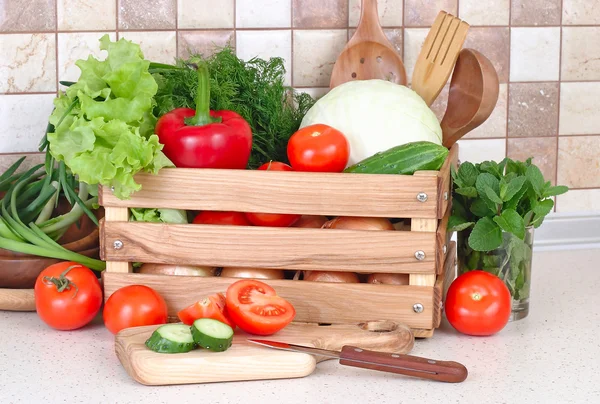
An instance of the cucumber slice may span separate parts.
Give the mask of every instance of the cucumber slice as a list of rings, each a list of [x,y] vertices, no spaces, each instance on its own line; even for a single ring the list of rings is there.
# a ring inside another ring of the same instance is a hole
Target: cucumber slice
[[[191,334],[189,326],[182,324],[170,324],[161,326],[155,330],[149,339],[145,343],[146,346],[153,351],[160,353],[183,353],[188,352],[196,348],[196,344]]]
[[[196,342],[199,347],[208,349],[217,352],[221,352],[227,350],[232,344],[234,331],[230,326],[217,320],[206,318],[195,320],[191,328],[191,333],[195,342]]]

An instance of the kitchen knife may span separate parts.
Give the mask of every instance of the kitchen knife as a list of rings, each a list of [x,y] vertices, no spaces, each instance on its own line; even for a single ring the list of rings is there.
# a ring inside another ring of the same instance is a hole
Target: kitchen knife
[[[462,382],[467,378],[468,372],[465,366],[457,362],[449,361],[440,361],[409,355],[371,351],[348,345],[343,346],[340,352],[274,341],[253,339],[248,339],[249,342],[276,349],[305,353],[339,359],[339,363],[343,365],[406,375],[426,379],[452,383]]]

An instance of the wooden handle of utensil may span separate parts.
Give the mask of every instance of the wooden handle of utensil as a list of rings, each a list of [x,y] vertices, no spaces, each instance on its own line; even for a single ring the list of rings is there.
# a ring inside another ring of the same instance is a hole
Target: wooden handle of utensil
[[[344,346],[340,354],[340,364],[344,365],[386,372],[406,375],[426,379],[452,383],[458,383],[463,381],[467,378],[468,372],[465,366],[459,363],[451,361],[440,361],[409,355],[386,353],[366,350],[352,346]]]
[[[0,289],[0,310],[15,311],[36,311],[35,304],[34,289]]]

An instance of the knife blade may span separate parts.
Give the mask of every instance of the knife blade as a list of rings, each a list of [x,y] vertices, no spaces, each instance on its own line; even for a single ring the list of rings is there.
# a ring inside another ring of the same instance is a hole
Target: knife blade
[[[399,374],[426,379],[451,383],[458,383],[467,379],[468,371],[464,365],[453,361],[440,361],[411,355],[372,351],[349,345],[343,346],[341,352],[275,341],[259,339],[248,339],[249,342],[264,346],[269,348],[295,352],[299,352],[339,359],[339,363],[343,365],[380,371]]]

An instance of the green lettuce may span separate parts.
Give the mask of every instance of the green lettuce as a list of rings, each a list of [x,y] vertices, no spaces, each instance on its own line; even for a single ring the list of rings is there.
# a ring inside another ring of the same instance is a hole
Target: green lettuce
[[[181,224],[188,224],[187,212],[183,210],[160,208],[156,209],[148,208],[144,209],[140,208],[131,208],[130,210],[132,214],[131,221],[150,222]]]
[[[134,181],[134,175],[141,171],[156,174],[161,168],[174,165],[162,152],[163,145],[159,143],[158,136],[153,133],[157,118],[151,113],[155,104],[154,97],[159,87],[148,70],[150,62],[145,60],[139,45],[125,39],[113,42],[105,34],[100,40],[100,48],[107,51],[107,57],[102,61],[90,56],[85,60],[75,62],[81,71],[78,81],[57,97],[54,102],[55,108],[48,121],[55,127],[48,135],[51,155],[59,161],[64,161],[66,165],[81,181],[91,185],[99,184],[113,187],[115,195],[121,199],[128,199],[132,193],[141,189],[141,185]]]

